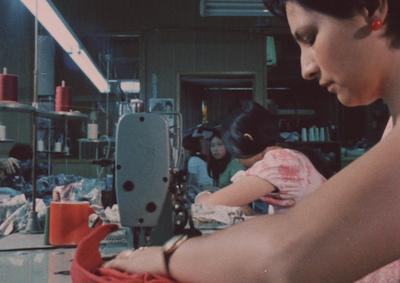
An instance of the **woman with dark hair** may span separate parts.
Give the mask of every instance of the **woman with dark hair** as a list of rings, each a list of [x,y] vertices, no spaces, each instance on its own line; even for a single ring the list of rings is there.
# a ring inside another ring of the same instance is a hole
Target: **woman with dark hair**
[[[187,169],[187,192],[186,194],[189,201],[193,204],[196,195],[206,189],[210,189],[214,188],[214,184],[213,180],[209,175],[207,169],[207,157],[201,153],[201,137],[194,137],[190,136],[183,140],[183,147],[188,150],[190,155],[187,161],[186,167]]]
[[[231,157],[230,153],[227,151],[221,135],[219,131],[214,130],[212,135],[209,140],[209,144],[208,169],[208,174],[214,179],[214,183],[217,187],[222,188],[230,184],[231,184],[231,179],[236,172],[243,169],[243,166],[239,163],[237,159]]]
[[[300,47],[302,77],[307,80],[318,80],[320,85],[336,95],[339,101],[346,106],[356,106],[367,105],[382,98],[389,107],[394,127],[385,137],[361,157],[354,161],[327,181],[317,190],[284,214],[269,216],[260,216],[208,236],[191,238],[185,241],[175,241],[164,247],[153,247],[137,251],[123,253],[106,266],[133,272],[152,272],[168,276],[182,282],[253,282],[271,282],[322,283],[353,282],[385,265],[391,264],[378,279],[371,279],[370,283],[383,282],[400,282],[400,268],[397,261],[400,257],[400,145],[400,0],[266,0],[267,5],[273,12],[282,11],[286,14],[291,32]]]
[[[229,123],[224,126],[223,135],[224,141],[228,150],[233,157],[238,158],[239,161],[247,170],[233,177],[234,183],[212,194],[204,192],[196,198],[196,202],[216,205],[237,206],[244,206],[254,201],[261,199],[274,206],[275,212],[282,212],[321,186],[326,179],[317,171],[310,160],[301,152],[283,147],[279,145],[280,138],[277,118],[269,113],[265,108],[254,102],[248,102],[229,119]]]

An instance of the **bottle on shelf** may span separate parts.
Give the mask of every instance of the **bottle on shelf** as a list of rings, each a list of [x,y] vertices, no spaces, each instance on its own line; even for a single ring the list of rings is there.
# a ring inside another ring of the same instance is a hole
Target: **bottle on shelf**
[[[4,124],[0,123],[0,141],[2,141],[6,140],[6,126]]]

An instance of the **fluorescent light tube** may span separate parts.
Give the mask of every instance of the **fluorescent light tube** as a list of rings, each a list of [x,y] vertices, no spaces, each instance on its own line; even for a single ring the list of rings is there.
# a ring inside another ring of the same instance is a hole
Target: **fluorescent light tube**
[[[271,14],[265,7],[262,0],[200,0],[200,15],[204,17],[207,16],[248,16],[246,17],[256,16],[260,17],[267,16],[271,16]]]
[[[102,75],[90,58],[77,37],[72,31],[72,30],[55,7],[50,0],[21,0],[21,1],[39,21],[66,52],[70,55],[73,60],[81,69],[101,93],[106,93],[110,91],[109,85],[106,79]],[[38,12],[36,14],[36,7]]]
[[[72,59],[80,68],[92,82],[97,88],[101,93],[106,93],[110,91],[110,87],[109,84],[98,70],[89,57],[85,50],[79,50],[81,51],[71,53],[70,56]]]

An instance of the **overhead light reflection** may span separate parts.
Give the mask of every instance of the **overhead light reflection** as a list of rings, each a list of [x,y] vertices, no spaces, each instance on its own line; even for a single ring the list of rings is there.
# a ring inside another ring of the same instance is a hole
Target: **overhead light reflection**
[[[81,69],[101,93],[106,93],[111,90],[107,81],[100,72],[87,53],[77,37],[50,0],[20,0],[38,20],[49,33],[70,56],[72,59]]]

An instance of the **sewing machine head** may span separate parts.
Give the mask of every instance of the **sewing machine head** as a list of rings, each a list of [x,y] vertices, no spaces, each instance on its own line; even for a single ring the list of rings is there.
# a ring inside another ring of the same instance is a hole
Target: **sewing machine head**
[[[116,191],[122,225],[128,227],[153,227],[157,225],[162,209],[167,197],[170,178],[170,146],[168,124],[162,115],[147,113],[136,113],[122,116],[117,127],[116,152]]]
[[[121,117],[117,126],[116,147],[116,178],[115,183],[117,200],[120,214],[121,226],[133,228],[133,236],[134,246],[138,245],[139,232],[143,227],[145,235],[145,241],[149,241],[151,229],[157,226],[161,232],[160,240],[169,238],[173,233],[177,233],[184,229],[189,217],[187,206],[184,200],[184,177],[178,169],[182,153],[180,128],[181,122],[180,114],[177,114],[177,126],[173,130],[163,115],[155,113],[136,113],[125,115]]]

